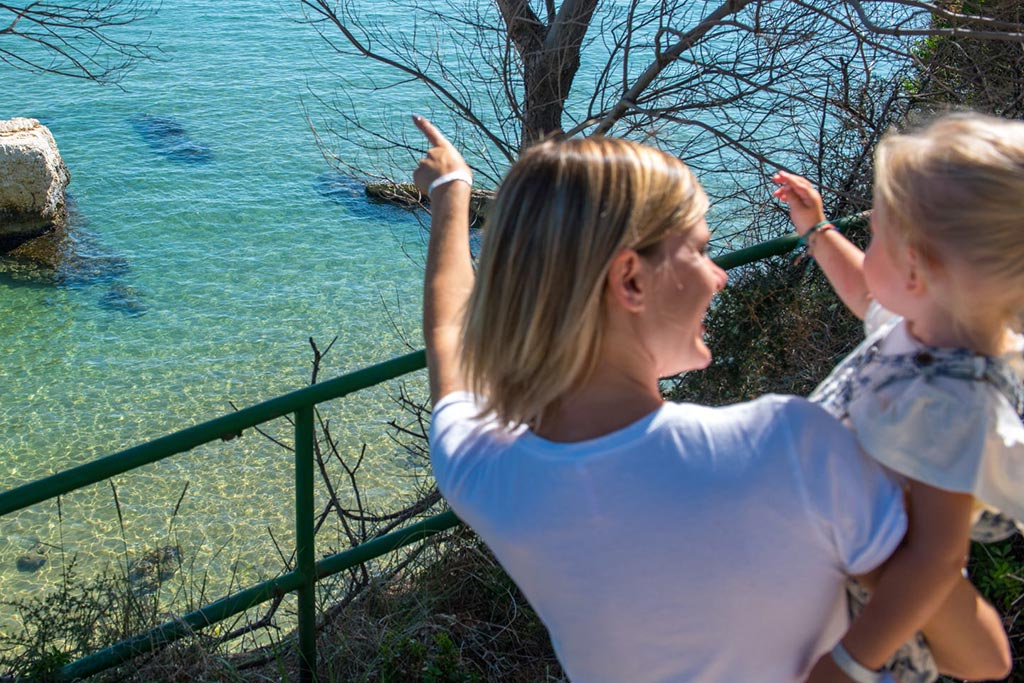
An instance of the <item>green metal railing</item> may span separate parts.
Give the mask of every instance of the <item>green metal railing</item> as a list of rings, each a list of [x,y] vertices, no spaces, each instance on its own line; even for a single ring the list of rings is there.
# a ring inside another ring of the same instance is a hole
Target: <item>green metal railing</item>
[[[72,680],[92,675],[188,635],[191,631],[212,625],[287,592],[298,593],[298,637],[301,682],[313,681],[316,659],[314,590],[317,581],[457,525],[458,520],[450,510],[316,562],[314,531],[314,406],[425,368],[425,352],[417,351],[379,364],[313,385],[26,484],[0,494],[0,517],[213,441],[229,439],[270,420],[289,414],[294,416],[295,444],[295,502],[296,562],[294,570],[235,593],[171,621],[71,663],[51,676],[56,680]],[[714,260],[725,270],[791,251],[799,242],[792,234],[720,256]]]

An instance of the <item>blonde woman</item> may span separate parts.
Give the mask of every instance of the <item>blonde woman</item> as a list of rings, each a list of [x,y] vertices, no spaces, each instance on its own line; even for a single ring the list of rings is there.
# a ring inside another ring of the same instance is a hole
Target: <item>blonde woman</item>
[[[528,149],[506,175],[490,212],[476,275],[468,248],[469,169],[457,151],[427,120],[414,118],[432,147],[413,175],[417,185],[431,197],[433,213],[424,291],[424,328],[432,396],[431,457],[438,486],[456,513],[482,537],[543,619],[566,674],[576,683],[657,681],[793,683],[802,680],[815,660],[837,642],[847,626],[843,580],[876,569],[898,545],[907,525],[900,490],[875,463],[861,455],[850,432],[823,410],[799,398],[775,396],[723,409],[663,402],[658,378],[707,366],[712,355],[703,340],[702,318],[727,277],[708,257],[707,198],[684,163],[648,147],[610,138],[544,142]],[[976,673],[980,655],[974,651],[953,665]]]

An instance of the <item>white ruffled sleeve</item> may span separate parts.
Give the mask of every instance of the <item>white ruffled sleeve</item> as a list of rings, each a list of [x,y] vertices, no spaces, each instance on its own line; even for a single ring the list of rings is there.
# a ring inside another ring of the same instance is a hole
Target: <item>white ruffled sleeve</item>
[[[882,326],[899,318],[896,314],[881,306],[876,300],[872,299],[867,308],[863,322],[864,324],[865,336],[869,337],[882,328]]]
[[[850,404],[849,417],[863,450],[881,463],[901,475],[946,490],[972,494],[982,502],[1019,521],[1024,519],[1024,426],[1009,402],[993,387],[985,383],[923,376],[901,383],[895,391],[868,392]]]

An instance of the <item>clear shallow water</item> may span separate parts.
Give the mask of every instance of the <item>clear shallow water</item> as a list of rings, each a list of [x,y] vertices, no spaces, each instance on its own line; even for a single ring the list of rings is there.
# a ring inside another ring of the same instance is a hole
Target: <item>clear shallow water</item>
[[[0,263],[0,486],[3,490],[221,414],[306,385],[311,367],[310,336],[323,346],[338,336],[320,377],[329,377],[404,353],[403,333],[417,345],[423,236],[417,219],[399,209],[367,202],[357,188],[339,181],[322,158],[299,102],[311,89],[330,92],[329,76],[316,63],[325,48],[311,28],[294,23],[295,13],[272,0],[217,3],[175,0],[141,26],[163,50],[163,61],[143,64],[123,81],[123,89],[0,69],[0,118],[28,115],[49,125],[73,177],[69,190],[78,210],[73,236],[90,260],[84,272],[69,265],[58,279]],[[60,524],[55,501],[0,519],[0,592],[8,599],[54,585],[62,572],[58,552],[39,573],[16,572],[14,559],[38,541],[78,556],[78,574],[88,575],[124,558],[174,539],[183,546],[187,563],[209,570],[215,590],[224,589],[234,566],[243,585],[281,570],[267,528],[287,547],[291,537],[292,455],[251,433],[236,441],[204,447],[115,479],[125,523],[121,529],[109,483],[65,496]],[[361,393],[331,409],[333,429],[353,453],[368,442],[367,492],[383,505],[407,486],[407,465],[384,434],[384,423],[395,415],[394,386]],[[140,115],[182,127],[202,163],[170,157],[145,137]],[[169,534],[170,515],[186,482],[188,491]],[[289,427],[282,422],[269,429],[290,443]],[[0,627],[12,616],[0,613]]]

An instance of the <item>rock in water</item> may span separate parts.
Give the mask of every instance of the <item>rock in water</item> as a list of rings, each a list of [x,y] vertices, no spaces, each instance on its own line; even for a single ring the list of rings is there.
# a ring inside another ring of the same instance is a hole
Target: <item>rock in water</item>
[[[14,118],[0,122],[0,241],[16,241],[41,234],[55,226],[62,226],[66,218],[65,190],[70,180],[70,174],[60,155],[51,131],[34,119]]]
[[[100,306],[107,310],[116,311],[128,316],[136,317],[144,314],[147,310],[141,295],[137,289],[128,285],[115,282],[99,301]]]
[[[182,552],[179,546],[167,545],[147,552],[140,558],[129,563],[128,579],[133,591],[137,595],[144,595],[154,593],[164,581],[172,577],[180,568],[182,561]]]
[[[131,125],[147,144],[157,153],[174,161],[195,164],[204,164],[210,162],[213,156],[211,148],[206,144],[192,140],[184,126],[171,117],[146,114],[131,117]]]
[[[47,562],[46,553],[46,547],[41,544],[36,544],[31,550],[18,557],[16,561],[16,566],[19,572],[34,572],[40,569]]]

